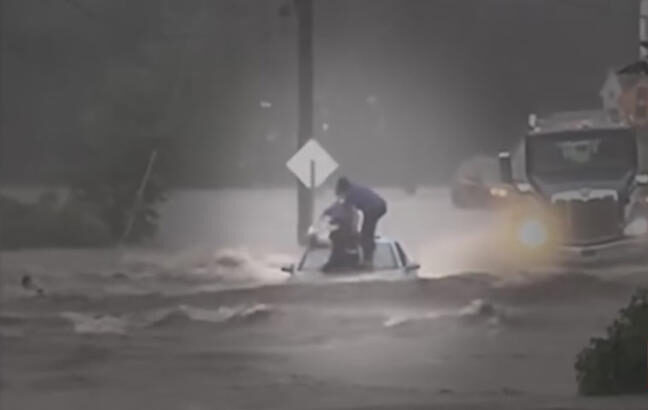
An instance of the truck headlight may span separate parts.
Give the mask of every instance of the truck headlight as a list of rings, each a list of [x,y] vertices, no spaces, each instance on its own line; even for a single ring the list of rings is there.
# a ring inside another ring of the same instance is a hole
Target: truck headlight
[[[532,186],[528,183],[517,183],[516,186],[517,190],[522,193],[530,193],[532,190]]]
[[[507,197],[508,193],[508,192],[505,188],[491,187],[489,191],[491,195],[492,196],[502,198]]]
[[[648,220],[644,217],[638,217],[630,222],[624,229],[624,234],[628,236],[640,236],[644,235],[648,233]]]
[[[541,220],[533,218],[524,220],[520,225],[517,234],[519,242],[529,248],[536,248],[540,247],[546,243],[548,239],[548,231],[546,225]]]

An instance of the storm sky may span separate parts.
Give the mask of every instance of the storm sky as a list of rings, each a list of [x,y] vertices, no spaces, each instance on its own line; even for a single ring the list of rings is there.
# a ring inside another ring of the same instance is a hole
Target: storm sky
[[[291,183],[293,179],[283,165],[296,149],[296,18],[288,0],[4,0],[2,5],[1,126],[1,175],[4,182],[60,182],[70,164],[67,154],[88,139],[121,137],[164,140],[162,156],[173,183],[188,186],[254,185]],[[638,2],[631,0],[315,0],[315,136],[333,153],[346,175],[375,184],[434,183],[446,180],[461,159],[476,153],[493,153],[512,144],[525,127],[528,114],[599,107],[598,92],[608,70],[636,59]]]

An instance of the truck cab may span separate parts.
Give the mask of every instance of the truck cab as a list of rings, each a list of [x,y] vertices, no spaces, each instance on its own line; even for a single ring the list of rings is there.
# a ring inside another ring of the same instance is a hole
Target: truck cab
[[[558,114],[541,119],[530,117],[530,130],[523,136],[519,153],[525,175],[515,177],[511,167],[512,157],[507,153],[500,153],[500,175],[518,194],[519,202],[533,205],[518,208],[518,219],[524,228],[517,232],[517,239],[524,248],[552,248],[554,254],[581,260],[598,260],[606,253],[625,258],[631,249],[638,254],[648,254],[648,175],[641,171],[638,131],[624,122],[612,119],[604,112],[587,111]],[[534,215],[534,229],[524,224],[525,212]]]

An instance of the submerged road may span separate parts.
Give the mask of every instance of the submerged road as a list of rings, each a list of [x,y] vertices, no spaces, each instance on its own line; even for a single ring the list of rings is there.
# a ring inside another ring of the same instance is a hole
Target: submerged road
[[[49,250],[4,253],[0,341],[2,348],[0,409],[310,409],[394,409],[417,408],[481,409],[645,409],[645,397],[594,399],[577,397],[573,361],[591,336],[600,335],[635,288],[627,281],[579,273],[527,276],[492,269],[501,262],[490,254],[487,233],[493,217],[484,212],[459,212],[450,207],[445,190],[427,189],[414,196],[387,189],[391,209],[380,230],[405,242],[411,253],[422,262],[427,279],[396,282],[287,283],[278,265],[294,257],[294,194],[289,190],[194,192],[179,193],[167,206],[160,241],[154,249],[61,251]],[[26,293],[18,285],[21,276],[28,273],[48,291],[44,298]],[[320,208],[329,200],[325,193],[318,203]],[[633,279],[644,276],[635,269]]]

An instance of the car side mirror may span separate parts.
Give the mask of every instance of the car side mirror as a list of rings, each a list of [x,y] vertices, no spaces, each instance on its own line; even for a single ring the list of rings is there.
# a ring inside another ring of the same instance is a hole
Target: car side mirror
[[[406,271],[409,272],[415,271],[420,269],[420,265],[421,264],[413,262],[415,263],[409,263],[405,268]]]
[[[295,266],[296,265],[293,264],[289,265],[281,267],[281,271],[291,274],[291,275],[294,274],[295,270]]]
[[[500,177],[503,183],[509,184],[513,184],[513,178],[511,158],[511,154],[508,152],[500,152],[498,156],[499,169]]]

